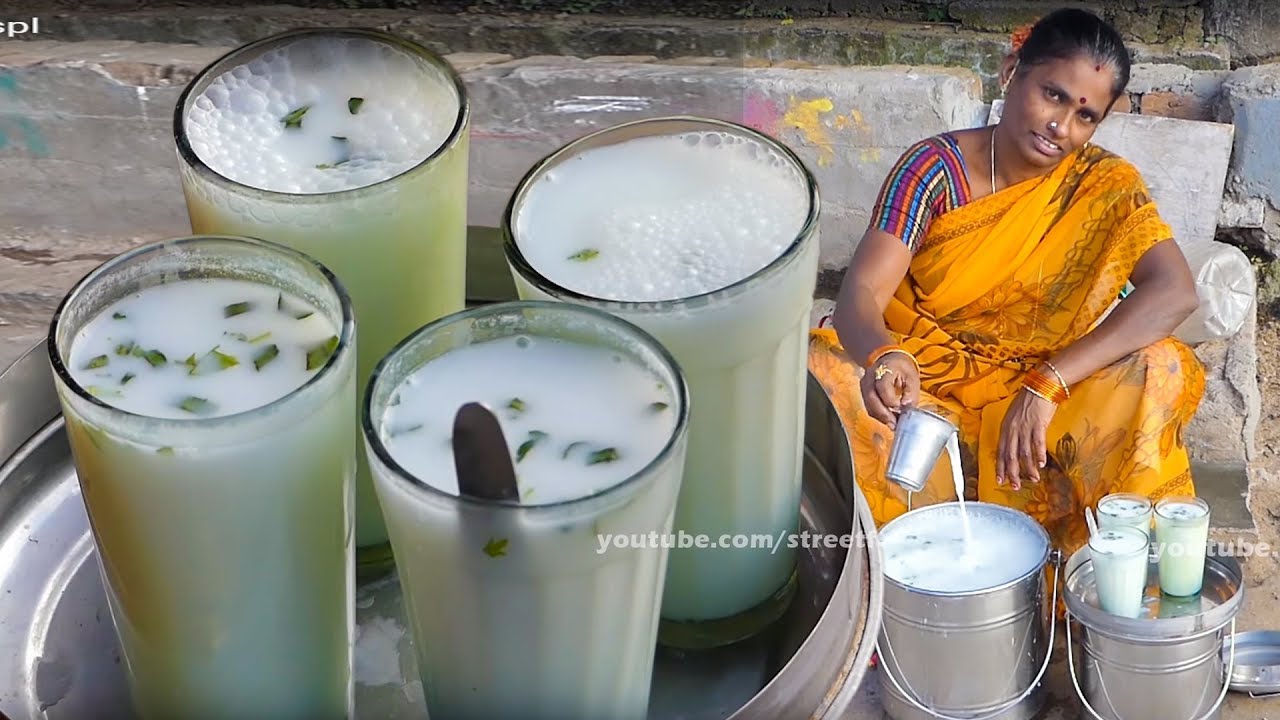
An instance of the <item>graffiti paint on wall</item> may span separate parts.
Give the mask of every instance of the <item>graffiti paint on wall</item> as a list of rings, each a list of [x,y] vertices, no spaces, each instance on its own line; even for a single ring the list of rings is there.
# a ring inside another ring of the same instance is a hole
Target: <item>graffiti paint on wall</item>
[[[17,146],[18,141],[25,146],[26,152],[37,157],[46,157],[49,153],[46,141],[37,124],[30,118],[18,112],[12,112],[8,110],[16,106],[19,95],[18,79],[11,73],[0,72],[0,153]]]
[[[833,100],[825,97],[806,99],[789,97],[785,106],[763,95],[751,94],[746,97],[743,108],[743,124],[775,137],[786,130],[798,131],[803,142],[817,151],[818,166],[828,166],[838,153],[837,144],[857,147],[861,162],[869,162],[879,160],[879,148],[867,146],[872,130],[859,110],[852,108],[839,113]],[[833,138],[835,133],[850,132],[858,137],[839,143]]]

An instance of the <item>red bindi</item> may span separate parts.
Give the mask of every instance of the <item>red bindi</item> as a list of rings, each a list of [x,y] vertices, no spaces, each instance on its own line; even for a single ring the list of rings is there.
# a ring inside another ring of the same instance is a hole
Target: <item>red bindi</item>
[[[1095,65],[1095,72],[1100,72],[1101,70],[1101,65]]]
[[[1086,98],[1082,97],[1079,100],[1080,104],[1084,105],[1085,103],[1086,105]]]

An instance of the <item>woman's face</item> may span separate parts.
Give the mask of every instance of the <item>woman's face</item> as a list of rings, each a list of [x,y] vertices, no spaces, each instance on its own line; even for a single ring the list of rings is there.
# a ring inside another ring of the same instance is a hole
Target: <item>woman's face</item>
[[[1036,167],[1053,167],[1066,155],[1089,141],[1112,102],[1112,90],[1116,70],[1109,64],[1101,64],[1086,55],[1079,55],[1069,59],[1051,60],[1038,65],[1018,68],[1017,74],[1008,85],[1000,124],[1026,163]],[[1013,62],[1006,61],[1004,78],[1013,70]]]

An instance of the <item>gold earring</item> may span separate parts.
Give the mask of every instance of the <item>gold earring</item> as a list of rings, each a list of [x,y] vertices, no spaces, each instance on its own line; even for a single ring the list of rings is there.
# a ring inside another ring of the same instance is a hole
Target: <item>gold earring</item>
[[[1015,63],[1008,77],[1001,85],[1002,96],[1007,93],[1007,88],[1016,74],[1021,59],[1015,61]]]

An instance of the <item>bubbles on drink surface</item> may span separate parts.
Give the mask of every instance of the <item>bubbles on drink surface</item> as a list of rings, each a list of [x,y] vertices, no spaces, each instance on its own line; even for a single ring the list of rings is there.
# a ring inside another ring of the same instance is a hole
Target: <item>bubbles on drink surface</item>
[[[1112,498],[1099,505],[1099,511],[1117,517],[1125,518],[1136,517],[1147,513],[1150,509],[1150,504],[1141,501],[1124,498]]]
[[[443,72],[427,62],[393,46],[362,38],[305,38],[271,50],[217,77],[195,100],[185,122],[189,140],[196,155],[215,172],[242,184],[269,191],[296,193],[324,193],[361,187],[395,176],[419,164],[443,144],[456,123],[460,100],[455,87]]]
[[[1044,540],[1022,524],[969,507],[972,537],[966,542],[963,517],[957,504],[929,508],[928,512],[896,520],[881,536],[886,576],[902,584],[921,590],[937,592],[964,592],[991,588],[1013,581],[1035,568],[1043,558]]]
[[[1207,512],[1205,508],[1198,504],[1186,502],[1172,502],[1163,504],[1159,507],[1159,514],[1167,518],[1177,520],[1194,520],[1203,517]]]
[[[1137,551],[1149,545],[1146,537],[1140,534],[1127,533],[1114,530],[1101,530],[1096,538],[1092,538],[1089,543],[1090,549],[1097,552],[1110,553],[1127,553]]]
[[[657,375],[613,350],[553,338],[518,335],[452,349],[417,368],[396,387],[378,429],[390,455],[416,478],[450,495],[458,492],[452,445],[452,424],[458,408],[469,402],[481,402],[496,414],[509,448],[523,504],[534,505],[566,501],[598,493],[642,471],[668,444],[677,419],[673,392]]]
[[[810,199],[804,179],[787,158],[758,140],[726,132],[711,131],[639,138],[588,150],[553,168],[531,186],[526,202],[515,221],[520,249],[533,267],[553,281],[575,291],[600,298],[623,301],[659,301],[688,297],[724,288],[759,271],[784,253],[794,242],[805,224]]]

